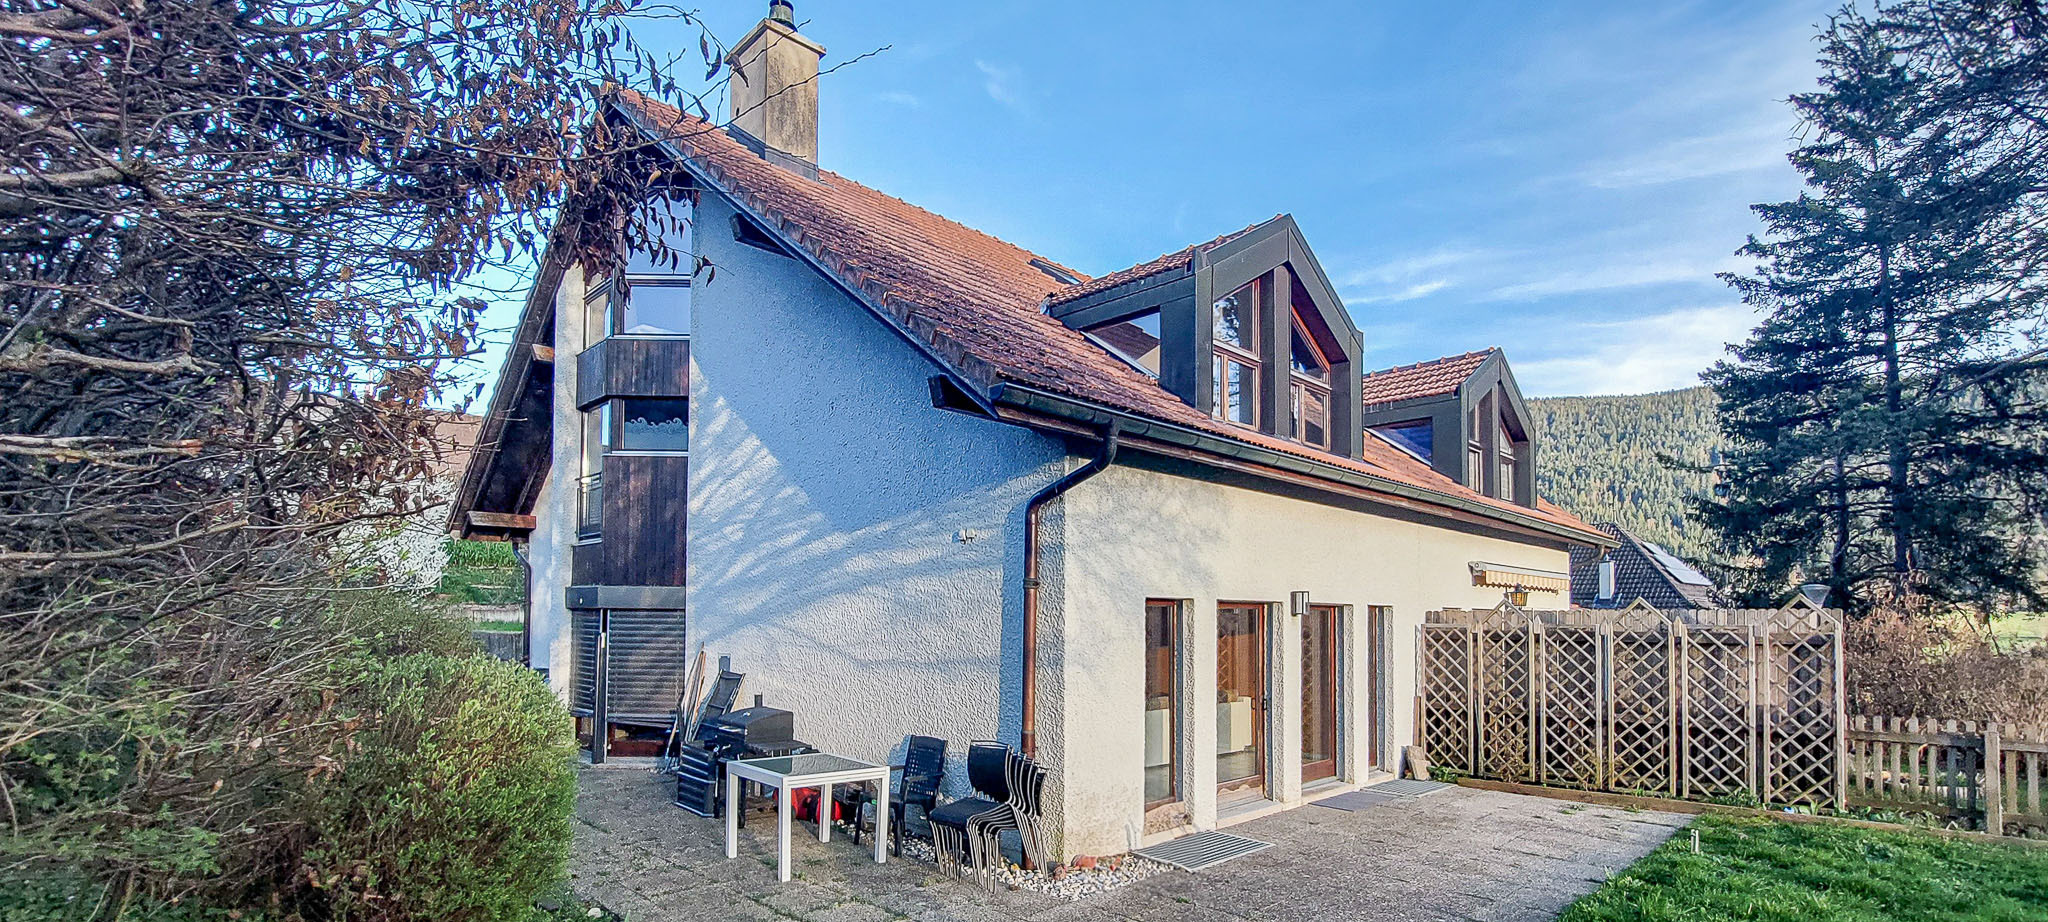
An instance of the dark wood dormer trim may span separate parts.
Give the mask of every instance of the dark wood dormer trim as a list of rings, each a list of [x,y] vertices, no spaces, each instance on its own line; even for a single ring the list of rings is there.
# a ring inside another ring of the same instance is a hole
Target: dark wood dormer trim
[[[1052,306],[1050,314],[1070,327],[1084,330],[1156,309],[1161,313],[1161,387],[1203,413],[1214,413],[1213,302],[1256,280],[1262,280],[1259,355],[1258,430],[1290,438],[1289,377],[1292,308],[1310,310],[1329,334],[1331,370],[1330,452],[1356,458],[1360,451],[1359,416],[1362,336],[1291,216],[1282,215],[1211,245],[1195,249],[1183,266],[1149,274]]]
[[[1494,420],[1501,420],[1508,430],[1515,464],[1511,501],[1532,508],[1537,502],[1535,474],[1537,447],[1531,437],[1530,415],[1503,353],[1496,349],[1451,392],[1362,407],[1362,431],[1426,420],[1431,426],[1430,464],[1438,472],[1471,489],[1490,496],[1500,496],[1501,445]],[[1482,454],[1476,477],[1468,461],[1468,450],[1476,441]],[[1472,422],[1476,415],[1482,424],[1475,432]]]

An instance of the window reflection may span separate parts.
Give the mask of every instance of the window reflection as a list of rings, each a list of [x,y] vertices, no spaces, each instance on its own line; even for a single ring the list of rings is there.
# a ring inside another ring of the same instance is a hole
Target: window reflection
[[[1145,313],[1089,328],[1086,332],[1097,342],[1128,363],[1155,377],[1159,376],[1161,368],[1161,320],[1159,311],[1153,310]]]
[[[1232,346],[1255,355],[1258,349],[1257,283],[1253,282],[1214,302],[1213,339],[1216,344]]]

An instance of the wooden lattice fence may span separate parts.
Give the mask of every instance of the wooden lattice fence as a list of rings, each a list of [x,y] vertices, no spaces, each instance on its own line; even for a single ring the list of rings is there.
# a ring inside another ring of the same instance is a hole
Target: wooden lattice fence
[[[1800,604],[1777,610],[1660,611],[1640,604],[1623,610],[1529,611],[1505,605],[1494,609],[1432,611],[1420,629],[1420,742],[1432,764],[1460,772],[1503,780],[1693,799],[1723,799],[1840,806],[1845,803],[1843,662],[1840,613]]]

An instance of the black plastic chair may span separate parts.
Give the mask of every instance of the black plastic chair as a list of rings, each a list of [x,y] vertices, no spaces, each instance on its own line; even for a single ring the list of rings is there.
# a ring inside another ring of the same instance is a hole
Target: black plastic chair
[[[928,824],[941,786],[948,743],[945,739],[916,735],[908,737],[903,763],[891,766],[892,772],[901,774],[889,802],[891,843],[893,852],[900,855],[908,808],[915,807],[925,814]],[[834,797],[849,818],[855,842],[859,843],[863,828],[861,813],[874,798],[864,786],[846,786],[835,790]]]
[[[996,838],[1002,828],[1015,828],[1014,811],[1010,804],[1009,771],[1010,749],[1001,743],[978,741],[971,743],[967,761],[968,778],[973,789],[982,796],[951,801],[927,812],[927,819],[931,826],[936,857],[942,870],[958,875],[963,857],[986,884],[990,879],[986,872],[999,852]]]

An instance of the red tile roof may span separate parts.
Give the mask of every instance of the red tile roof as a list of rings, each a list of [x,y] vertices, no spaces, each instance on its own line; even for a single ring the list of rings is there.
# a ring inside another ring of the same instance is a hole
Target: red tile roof
[[[1497,347],[1368,373],[1363,376],[1362,403],[1368,407],[1411,399],[1453,393],[1483,363],[1497,352]]]
[[[1216,420],[1186,404],[1100,346],[1041,311],[1042,302],[1067,287],[1030,264],[1038,255],[821,169],[813,179],[766,161],[721,129],[629,90],[620,92],[620,103],[656,137],[683,153],[714,186],[756,214],[921,339],[957,373],[983,389],[1012,382],[1237,441],[1314,460],[1579,531],[1604,542],[1606,537],[1575,517],[1551,507],[1525,508],[1465,489],[1409,455],[1381,441],[1366,438],[1361,459],[1346,458]]]
[[[1061,290],[1052,294],[1049,301],[1053,304],[1060,304],[1076,300],[1121,285],[1169,272],[1184,271],[1191,263],[1195,254],[1217,247],[1257,229],[1281,217],[1277,215],[1273,218],[1217,237],[1207,242],[1193,245],[1153,259]]]

